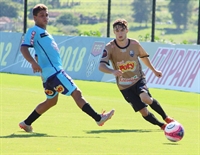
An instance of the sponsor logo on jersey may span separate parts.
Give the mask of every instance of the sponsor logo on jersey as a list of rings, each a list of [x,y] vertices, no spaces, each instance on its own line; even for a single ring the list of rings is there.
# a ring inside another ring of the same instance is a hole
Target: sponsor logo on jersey
[[[117,63],[118,67],[122,72],[133,71],[136,69],[136,62],[134,61],[128,61],[126,62],[122,61]]]
[[[31,34],[30,44],[33,45],[34,43],[34,37],[36,33],[35,31],[32,31]]]
[[[41,38],[45,37],[49,35],[46,31],[45,33],[41,33],[40,36]]]
[[[139,78],[138,77],[137,75],[134,76],[129,78],[125,78],[121,76],[120,78],[119,76],[119,84],[122,85],[129,85],[135,82],[137,82],[135,81]]]

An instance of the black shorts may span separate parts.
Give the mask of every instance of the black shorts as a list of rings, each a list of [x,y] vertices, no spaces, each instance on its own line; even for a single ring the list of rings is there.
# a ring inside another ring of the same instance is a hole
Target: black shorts
[[[146,92],[151,98],[151,95],[149,91],[147,86],[146,85],[146,80],[144,79],[140,79],[137,83],[130,87],[126,89],[122,90],[120,90],[126,101],[132,105],[132,106],[135,111],[136,112],[144,108],[145,107],[147,107],[147,104],[143,103],[140,98],[139,95],[144,92]]]

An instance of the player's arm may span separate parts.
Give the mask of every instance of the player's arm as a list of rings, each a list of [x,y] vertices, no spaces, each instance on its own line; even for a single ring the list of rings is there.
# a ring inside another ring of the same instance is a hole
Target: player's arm
[[[32,65],[32,68],[34,73],[37,72],[41,72],[41,68],[40,67],[35,60],[31,55],[28,49],[28,46],[21,46],[21,50],[20,48],[22,54],[27,61]]]
[[[105,62],[100,62],[99,66],[99,70],[105,73],[112,74],[117,77],[118,76],[122,76],[123,72],[119,70],[115,70],[111,68],[108,67],[107,64],[103,63]]]
[[[150,61],[148,57],[140,57],[140,58],[145,65],[151,70],[152,70],[154,73],[156,69],[154,67]]]
[[[148,53],[142,48],[143,47],[139,45],[139,50],[140,56],[139,56],[143,63],[151,70],[152,70],[152,71],[157,77],[161,77],[162,76],[162,72],[155,69],[151,62],[150,61]]]
[[[114,70],[108,67],[106,63],[106,62],[101,61],[99,65],[99,70],[105,73],[112,74],[112,73]]]
[[[38,64],[38,57],[36,53],[35,55],[35,59]]]
[[[110,55],[108,51],[105,49],[104,49],[102,57],[100,61],[99,68],[99,70],[105,73],[112,74],[115,76],[121,76],[122,74],[123,73],[119,70],[115,70],[111,68],[107,67],[110,65],[109,62]]]
[[[34,58],[30,55],[30,53],[28,49],[28,46],[21,46],[21,50],[20,48],[22,54],[27,61],[32,64],[32,63],[36,63],[35,62]]]

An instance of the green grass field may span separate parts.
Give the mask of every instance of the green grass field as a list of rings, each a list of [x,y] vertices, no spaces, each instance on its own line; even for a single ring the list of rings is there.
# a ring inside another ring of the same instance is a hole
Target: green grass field
[[[152,95],[158,100],[169,115],[179,121],[184,126],[185,132],[184,138],[180,141],[175,143],[167,140],[164,135],[163,131],[147,122],[143,120],[139,113],[134,112],[128,103],[127,104],[114,83],[104,83],[75,80],[76,84],[81,88],[85,97],[95,110],[99,112],[103,110],[109,110],[113,108],[116,110],[115,115],[102,127],[97,126],[93,119],[88,116],[84,113],[76,106],[71,97],[60,96],[58,104],[33,123],[34,133],[27,133],[23,131],[18,127],[18,123],[26,118],[29,114],[35,108],[37,104],[45,99],[40,79],[40,77],[0,73],[0,155],[200,155],[200,94],[158,89],[150,89]],[[149,108],[160,120],[161,117],[157,115]]]

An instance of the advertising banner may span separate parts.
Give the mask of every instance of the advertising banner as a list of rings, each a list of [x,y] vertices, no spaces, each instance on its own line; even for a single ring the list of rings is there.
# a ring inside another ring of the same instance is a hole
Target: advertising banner
[[[200,93],[200,45],[178,45],[164,44],[148,42],[141,42],[141,44],[150,56],[150,60],[156,69],[162,71],[163,75],[160,79],[156,77],[151,70],[150,70],[142,63],[143,70],[146,75],[147,80],[149,88],[157,88],[168,89],[192,92]],[[98,66],[104,47],[112,38],[89,37],[77,36],[54,36],[60,50],[60,53],[63,63],[64,70],[74,79],[83,80],[94,81],[111,82],[115,82],[115,77],[110,74],[104,74],[98,70]],[[35,75],[39,76],[39,74],[34,74],[32,70],[31,66],[23,57],[20,51],[20,46],[23,36],[21,33],[16,33],[0,32],[0,72],[5,72],[9,73],[22,74]],[[33,57],[35,53],[34,49],[30,48],[30,52]]]

